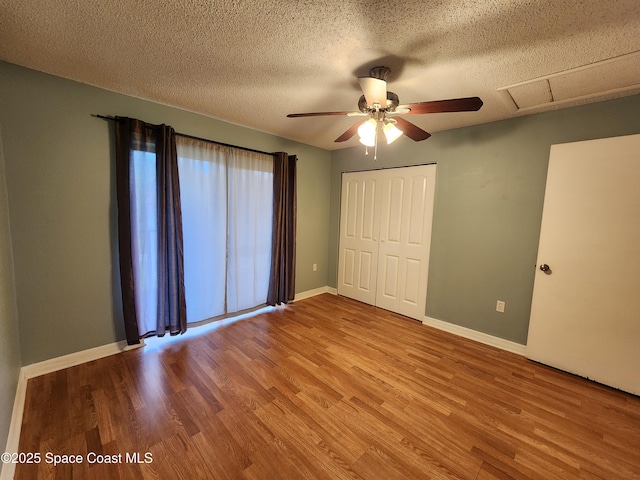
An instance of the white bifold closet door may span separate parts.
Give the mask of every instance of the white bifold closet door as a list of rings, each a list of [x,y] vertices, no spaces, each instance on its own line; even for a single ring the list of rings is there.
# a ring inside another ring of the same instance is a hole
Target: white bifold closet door
[[[424,319],[425,311],[436,170],[436,165],[420,166],[371,171],[343,173],[342,183],[340,243],[339,251],[338,294],[405,315],[420,320]]]

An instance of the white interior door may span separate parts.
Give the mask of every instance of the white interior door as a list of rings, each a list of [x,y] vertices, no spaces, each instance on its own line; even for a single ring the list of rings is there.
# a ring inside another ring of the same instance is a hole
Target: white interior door
[[[343,173],[342,183],[338,285],[337,289],[339,294],[370,304],[375,304],[377,272],[379,216],[380,195],[378,191],[380,180],[378,171],[366,172]]]
[[[345,173],[342,180],[340,244],[339,250],[338,293],[351,298],[421,320],[425,314],[431,232],[435,184],[436,164],[374,171]]]
[[[537,268],[528,338],[527,356],[532,359],[635,394],[640,393],[640,135],[627,136],[552,146],[547,182],[537,265],[549,265],[547,273]]]
[[[426,303],[426,296],[435,182],[436,165],[427,165],[417,167],[390,169],[382,172],[381,205],[378,264],[378,275],[376,301],[377,306],[420,320],[424,319]]]

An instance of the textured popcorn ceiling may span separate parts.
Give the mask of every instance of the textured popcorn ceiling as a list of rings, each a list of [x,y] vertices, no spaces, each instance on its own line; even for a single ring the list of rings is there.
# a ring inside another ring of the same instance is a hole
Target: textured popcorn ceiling
[[[350,0],[275,0],[271,1],[211,0],[0,0],[0,59],[103,88],[186,109],[330,150],[358,144],[356,139],[338,145],[332,141],[358,120],[347,117],[286,118],[286,114],[311,111],[356,110],[360,92],[356,77],[367,74],[374,65],[390,66],[389,89],[398,94],[403,103],[479,95],[485,103],[479,112],[415,115],[407,118],[431,133],[448,129],[522,115],[497,89],[630,53],[640,50],[640,0],[465,0]],[[561,107],[640,92],[640,88],[563,103]],[[629,62],[613,62],[607,77],[638,75],[624,68]],[[560,107],[548,104],[527,113]],[[122,112],[94,112],[114,115]]]

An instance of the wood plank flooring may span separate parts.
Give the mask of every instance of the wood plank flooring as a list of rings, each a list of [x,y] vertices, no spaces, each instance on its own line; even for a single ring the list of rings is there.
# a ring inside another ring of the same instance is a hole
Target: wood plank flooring
[[[640,479],[640,398],[528,361],[521,357],[427,327],[413,320],[344,298],[325,294],[224,326],[196,338],[175,341],[162,349],[134,350],[29,380],[19,451],[41,453],[42,462],[17,466],[16,480],[71,479],[448,479],[481,480],[512,479],[580,479],[591,480]],[[55,466],[44,458],[48,455],[81,455],[82,463],[62,463]],[[140,453],[140,464],[131,456]],[[116,463],[89,463],[108,460]]]

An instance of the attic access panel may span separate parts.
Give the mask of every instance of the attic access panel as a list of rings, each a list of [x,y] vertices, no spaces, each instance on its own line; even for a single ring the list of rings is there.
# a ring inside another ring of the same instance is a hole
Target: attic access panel
[[[636,90],[640,91],[640,51],[576,68],[507,86],[498,88],[515,106],[518,111],[532,110],[543,106],[560,105],[573,101],[585,99],[593,99],[613,94]]]

